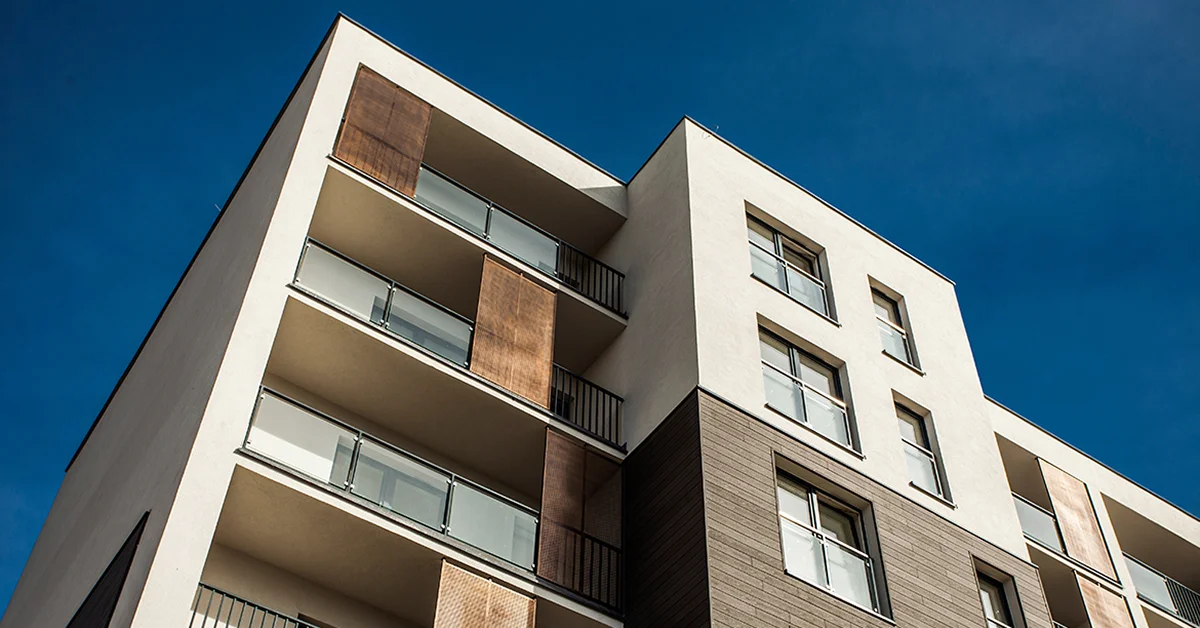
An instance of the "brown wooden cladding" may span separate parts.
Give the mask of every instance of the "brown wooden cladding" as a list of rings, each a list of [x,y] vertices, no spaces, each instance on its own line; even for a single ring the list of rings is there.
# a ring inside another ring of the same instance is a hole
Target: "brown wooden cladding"
[[[414,194],[431,118],[431,107],[422,100],[365,66],[360,66],[351,91],[342,125],[334,151],[334,155],[409,197]]]
[[[556,304],[555,293],[485,256],[472,349],[470,370],[541,406],[549,408]]]
[[[547,429],[537,569],[538,575],[613,608],[622,608],[623,557],[622,552],[622,477],[620,465],[553,431]]]
[[[1104,588],[1088,579],[1076,574],[1080,592],[1082,596],[1091,628],[1134,628],[1131,616],[1124,598]]]
[[[447,562],[443,562],[439,591],[435,614],[434,628],[533,628],[535,621],[536,603],[534,599],[501,586],[496,583],[466,571]]]
[[[1039,458],[1039,464],[1044,481],[1064,542],[1068,555],[1114,579],[1116,575],[1085,484],[1081,481]]]

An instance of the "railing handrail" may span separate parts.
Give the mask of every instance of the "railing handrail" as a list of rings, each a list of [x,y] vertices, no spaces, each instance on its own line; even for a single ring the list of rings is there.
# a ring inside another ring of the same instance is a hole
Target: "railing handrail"
[[[907,333],[904,328],[883,317],[876,313],[876,317],[877,321],[884,323],[894,330],[899,333],[903,336],[907,337]]]
[[[815,535],[819,536],[822,540],[831,542],[839,546],[859,558],[870,564],[871,558],[869,554],[851,546],[810,525],[799,520],[784,511],[780,510],[778,514],[783,518],[792,523]]]
[[[1057,527],[1057,519],[1055,513],[1046,509],[1026,498],[1014,492],[1010,494],[1015,498],[1048,516],[1054,521]]]
[[[447,477],[450,483],[461,483],[497,498],[505,503],[534,516],[536,520],[540,520],[540,511],[530,507],[483,485],[473,481],[383,440],[365,431],[348,424],[289,396],[263,385],[260,389],[260,395],[268,394],[283,402],[287,403],[356,434],[359,440],[366,439],[407,459],[427,467],[436,472]],[[257,418],[257,407],[251,421],[251,426]],[[248,430],[244,444],[248,444],[249,436]]]
[[[619,402],[623,403],[624,401],[622,397],[598,384],[597,384],[573,371],[562,366],[556,362],[552,363],[552,368],[557,368],[565,373],[586,383],[590,386],[614,398]]]
[[[788,372],[784,371],[777,366],[763,359],[762,364],[787,377],[800,385],[804,388],[821,396],[837,405],[842,411],[848,411],[848,405],[844,401],[837,399],[822,391],[814,387]]]
[[[550,525],[564,529],[577,535],[592,541],[600,545],[617,553],[624,553],[621,548],[613,544],[603,540],[591,534],[585,532],[573,526],[561,522],[546,520],[542,525]]]
[[[912,447],[916,448],[919,452],[932,459],[936,459],[936,455],[930,450],[922,446],[907,439],[902,436],[901,438],[902,442]]]
[[[768,249],[757,243],[752,240],[748,240],[751,245],[772,256],[777,260],[781,262],[786,266],[802,274],[802,275],[815,282],[824,290],[826,286],[820,278],[790,262],[775,252]]]
[[[481,201],[487,204],[491,208],[499,210],[506,215],[513,218],[559,245],[566,246],[579,253],[598,265],[624,279],[625,275],[614,268],[595,258],[527,220],[510,210],[482,195],[440,171],[422,162],[421,167]]]
[[[384,282],[388,283],[390,288],[402,291],[465,323],[473,329],[475,324],[473,320],[447,307],[411,288],[367,266],[331,247],[309,236],[306,242],[306,247],[314,245],[324,251],[353,266],[357,269],[365,272]],[[299,281],[299,276],[304,261],[303,254],[301,260],[297,267],[297,271],[294,277],[294,281]]]
[[[198,582],[196,600],[192,607],[193,615],[189,628],[195,620],[195,615],[199,612],[200,592],[207,591],[211,594],[232,600],[234,605],[239,604],[261,611],[266,615],[271,615],[296,624],[298,628],[318,628],[314,625],[271,608],[251,601],[247,599],[203,582]],[[202,620],[202,627],[207,621],[209,609],[205,609],[204,614],[205,620]],[[214,617],[218,622],[220,621],[219,617]],[[210,606],[212,598],[210,595]]]

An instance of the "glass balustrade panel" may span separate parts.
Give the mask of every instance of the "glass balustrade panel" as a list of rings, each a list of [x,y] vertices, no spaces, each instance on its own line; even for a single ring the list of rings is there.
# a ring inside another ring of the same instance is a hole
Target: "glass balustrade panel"
[[[804,393],[804,407],[807,423],[816,431],[834,440],[847,446],[851,446],[846,412],[842,408],[823,396],[805,388]]]
[[[317,245],[309,245],[297,276],[297,283],[328,300],[361,317],[376,323],[382,322],[390,284],[376,276],[359,268]]]
[[[414,196],[416,200],[440,215],[474,233],[481,236],[485,233],[489,204],[440,176],[426,169],[420,171]]]
[[[333,484],[340,488],[345,486],[350,455],[353,450],[357,434],[319,416],[270,394],[264,394],[260,399],[246,443],[247,448],[320,480]]]
[[[904,442],[905,452],[910,478],[914,484],[926,491],[941,496],[935,459],[926,452],[908,442]]]
[[[781,519],[781,526],[785,564],[785,568],[788,573],[808,582],[823,587],[828,586],[825,572],[823,544],[813,533],[786,519]]]
[[[870,568],[867,560],[845,548],[833,542],[826,542],[825,547],[828,562],[830,586],[835,593],[869,609],[874,607],[871,589]]]
[[[450,477],[402,454],[372,441],[364,440],[361,446],[352,484],[353,493],[392,511],[435,529],[441,529],[445,519],[446,505],[449,497]]]
[[[557,267],[557,242],[502,211],[494,211],[489,230],[489,239],[501,249],[553,276]]]
[[[905,336],[884,322],[877,321],[878,326],[884,351],[890,355],[904,362],[911,364],[907,343]]]
[[[449,526],[449,535],[522,567],[532,568],[536,543],[537,521],[534,515],[492,495],[467,484],[459,482],[455,484]]]
[[[788,417],[798,422],[803,422],[804,412],[804,403],[797,383],[789,377],[764,364],[763,369],[764,383],[768,405]]]
[[[1173,612],[1177,612],[1166,582],[1162,576],[1149,569],[1137,562],[1126,557],[1126,562],[1129,568],[1135,589],[1138,595],[1159,605]]]
[[[403,290],[395,289],[388,317],[388,329],[431,351],[436,354],[466,367],[473,328],[465,321]]]
[[[1053,516],[1020,499],[1014,497],[1014,502],[1022,530],[1027,535],[1045,545],[1060,552],[1064,551],[1057,529],[1057,525]]]
[[[788,293],[794,298],[811,308],[823,314],[828,314],[826,304],[824,288],[809,276],[789,266],[786,270],[787,274]]]
[[[781,291],[786,291],[786,281],[783,263],[773,255],[751,244],[750,249],[752,274],[763,281]]]

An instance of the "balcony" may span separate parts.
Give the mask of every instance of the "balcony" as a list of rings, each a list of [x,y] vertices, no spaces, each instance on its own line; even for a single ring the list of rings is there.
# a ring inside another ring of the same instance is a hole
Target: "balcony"
[[[187,628],[319,628],[318,626],[270,609],[217,588],[202,583],[198,585],[191,610],[192,614]]]
[[[257,453],[320,482],[437,532],[458,540],[523,569],[533,570],[538,524],[537,512],[495,492],[430,463],[305,405],[265,388],[261,393],[244,445],[247,450]]]
[[[1141,600],[1194,626],[1200,626],[1200,594],[1125,553],[1125,559],[1131,574],[1135,590]]]
[[[353,317],[378,328],[441,360],[463,369],[469,368],[474,325],[471,320],[311,239],[306,246],[294,277],[294,284],[303,291]],[[616,448],[621,448],[621,411],[623,402],[620,397],[559,365],[554,363],[552,371],[552,390],[548,408],[555,418],[587,433]]]
[[[624,275],[584,253],[428,166],[422,165],[414,199],[425,208],[452,222],[477,237],[487,241],[611,311],[622,316],[626,315],[623,292]]]
[[[1023,497],[1014,493],[1013,496],[1014,502],[1023,533],[1026,537],[1042,546],[1065,556],[1065,550],[1056,519],[1054,514]]]

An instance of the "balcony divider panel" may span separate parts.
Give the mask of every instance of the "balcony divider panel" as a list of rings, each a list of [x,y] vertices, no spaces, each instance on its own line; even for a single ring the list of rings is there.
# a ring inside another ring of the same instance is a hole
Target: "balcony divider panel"
[[[533,628],[536,609],[536,600],[443,561],[433,628]]]
[[[1135,628],[1127,603],[1123,597],[1111,592],[1090,580],[1076,573],[1076,578],[1091,628]]]
[[[1038,462],[1067,554],[1103,574],[1115,580],[1116,574],[1104,540],[1085,483],[1049,463],[1039,458]]]
[[[610,607],[620,609],[623,603],[622,577],[623,571],[621,510],[622,480],[621,466],[548,429],[547,437],[537,570],[538,575]]]
[[[334,151],[335,156],[410,197],[415,191],[431,119],[431,106],[366,66],[360,66],[350,94]]]
[[[555,318],[555,294],[489,257],[485,257],[482,276],[478,311],[471,354],[471,371],[549,410]]]

